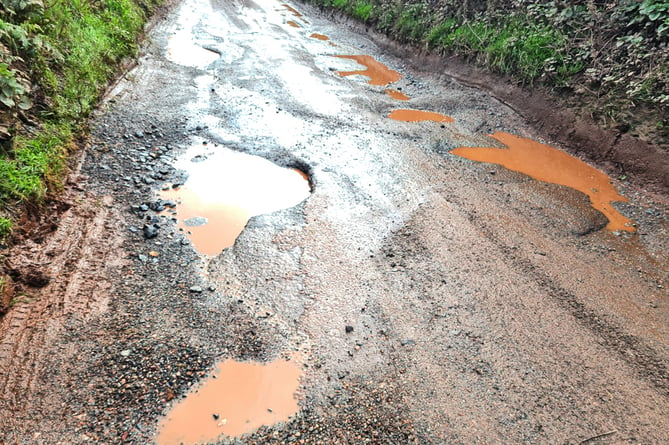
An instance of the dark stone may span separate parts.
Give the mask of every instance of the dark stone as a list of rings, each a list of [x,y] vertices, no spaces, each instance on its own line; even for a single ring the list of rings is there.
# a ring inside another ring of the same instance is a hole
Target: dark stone
[[[144,236],[146,239],[150,239],[154,238],[158,236],[158,228],[154,225],[145,224],[143,227],[143,232]]]
[[[348,325],[346,326],[345,327],[345,331],[347,334],[353,332],[354,330],[353,326]]]

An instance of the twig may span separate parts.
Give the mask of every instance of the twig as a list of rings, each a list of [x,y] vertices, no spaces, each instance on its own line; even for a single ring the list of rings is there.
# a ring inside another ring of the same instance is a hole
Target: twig
[[[580,442],[579,441],[579,445],[582,445],[590,442],[597,439],[615,434],[616,432],[617,434],[617,430],[613,430],[608,432],[607,432],[591,437]]]

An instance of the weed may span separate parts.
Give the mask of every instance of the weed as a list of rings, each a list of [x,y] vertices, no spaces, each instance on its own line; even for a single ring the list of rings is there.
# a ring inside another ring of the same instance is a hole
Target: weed
[[[374,6],[371,4],[363,0],[355,4],[352,11],[352,15],[360,20],[366,22],[370,19]]]
[[[6,240],[11,234],[13,228],[13,224],[10,218],[0,217],[0,243]],[[0,279],[0,294],[4,285],[4,279]]]

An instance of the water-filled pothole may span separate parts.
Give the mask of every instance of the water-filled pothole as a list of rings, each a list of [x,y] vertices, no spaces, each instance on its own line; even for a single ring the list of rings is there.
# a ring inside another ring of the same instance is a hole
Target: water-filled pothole
[[[386,89],[385,92],[392,98],[398,100],[406,101],[410,100],[410,97],[398,90],[394,89]]]
[[[327,36],[322,34],[317,33],[313,33],[309,36],[312,38],[323,41],[327,41],[331,39]]]
[[[301,13],[291,6],[287,4],[282,4],[283,7],[289,11],[296,17],[302,17],[302,15]]]
[[[222,147],[212,147],[204,145],[194,145],[176,162],[175,167],[186,171],[189,175],[187,181],[177,188],[161,191],[161,198],[174,201],[176,205],[177,226],[184,231],[191,240],[195,249],[202,255],[217,255],[224,249],[233,245],[236,239],[251,217],[293,207],[308,197],[311,191],[308,179],[305,173],[299,170],[280,167],[266,159],[238,152]]]
[[[632,222],[621,214],[612,206],[610,202],[627,202],[627,199],[619,194],[611,183],[607,175],[576,158],[553,147],[525,138],[502,132],[496,132],[491,136],[509,148],[505,149],[486,147],[464,147],[453,149],[451,153],[471,160],[492,163],[501,165],[511,170],[523,173],[537,180],[565,186],[578,190],[589,196],[592,207],[602,212],[609,220],[607,230],[634,232],[635,229]]]
[[[296,22],[292,20],[288,20],[290,21],[285,22],[289,25],[295,28],[301,28],[301,26]]]
[[[391,112],[388,117],[395,120],[408,122],[431,121],[446,123],[454,122],[454,118],[440,113],[428,111],[405,109],[396,109]]]
[[[372,85],[386,86],[391,83],[396,82],[403,77],[400,73],[389,68],[385,65],[375,60],[372,56],[364,55],[335,55],[335,57],[354,60],[367,68],[365,70],[347,71],[336,71],[341,76],[361,75],[369,78],[368,84]]]
[[[218,364],[215,371],[202,385],[176,404],[160,423],[157,441],[158,445],[170,445],[208,443],[223,435],[233,437],[251,432],[263,425],[271,425],[287,420],[298,411],[296,393],[299,386],[300,368],[296,360],[287,361],[281,359],[267,364],[240,362],[228,360]]]

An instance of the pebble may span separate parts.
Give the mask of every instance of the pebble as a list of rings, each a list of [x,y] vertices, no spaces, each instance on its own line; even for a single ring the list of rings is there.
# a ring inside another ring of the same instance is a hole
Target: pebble
[[[201,293],[203,291],[202,287],[198,286],[193,286],[190,288],[190,292],[197,293]]]
[[[143,228],[143,232],[144,236],[146,239],[150,239],[154,238],[158,236],[158,230],[155,225],[144,224]]]

